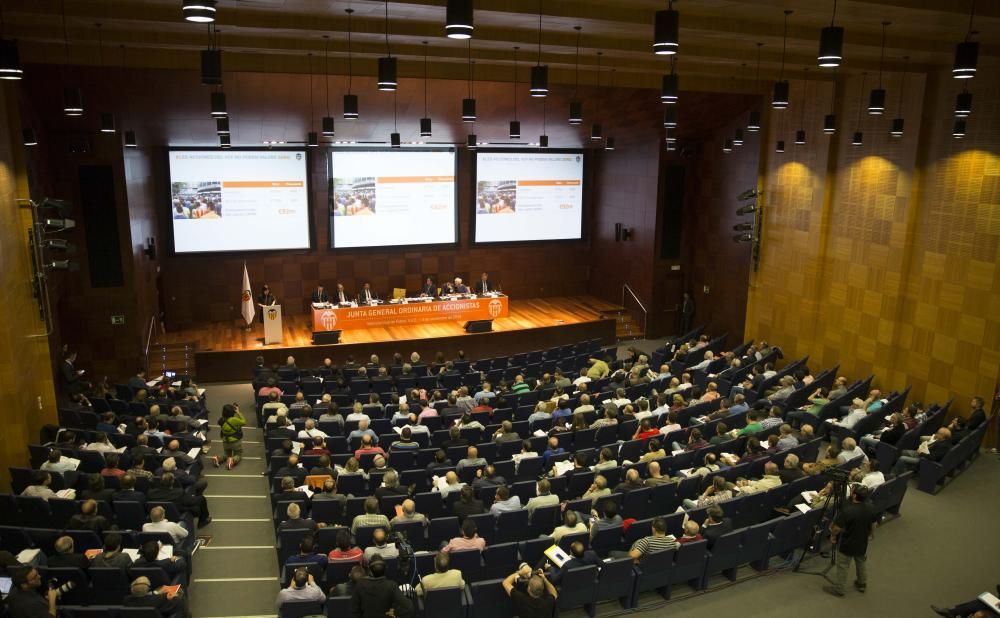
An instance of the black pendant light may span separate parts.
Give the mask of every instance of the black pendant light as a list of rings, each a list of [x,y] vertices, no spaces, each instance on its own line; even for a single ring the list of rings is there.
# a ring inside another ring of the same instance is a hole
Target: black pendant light
[[[783,110],[787,108],[789,104],[789,92],[790,94],[789,82],[783,78],[783,72],[785,60],[787,44],[787,34],[788,16],[794,11],[790,10],[784,10],[784,24],[783,45],[781,61],[781,67],[778,80],[774,85],[772,100],[772,107],[777,110]]]
[[[217,32],[214,31],[214,24],[208,24],[208,48],[200,51],[201,81],[202,85],[215,86],[221,85],[223,73],[222,66],[222,51],[218,48],[217,41]]]
[[[614,119],[613,113],[608,119],[607,123],[609,126],[605,140],[605,150],[613,151],[614,149],[615,143],[610,126]],[[615,81],[615,77],[616,69],[612,66],[609,86],[613,92]],[[610,148],[607,146],[610,142]]]
[[[23,128],[22,131],[22,142],[24,146],[29,147],[38,146],[38,141],[36,133],[33,128]]]
[[[462,100],[462,118],[463,122],[470,122],[474,123],[476,119],[476,101],[474,97],[474,85],[473,62],[471,56],[471,38],[468,43],[468,97]]]
[[[542,0],[539,0],[539,15],[538,38],[538,52],[536,64],[531,70],[530,96],[535,97],[546,97],[548,93],[548,65],[541,65],[541,45],[542,23]]]
[[[955,139],[961,139],[965,137],[966,133],[966,121],[961,119],[957,119],[954,124],[952,135]]]
[[[78,87],[72,86],[64,88],[64,113],[68,116],[81,116],[84,111],[82,99],[82,93]],[[70,53],[68,37],[68,30],[65,6],[66,0],[63,0],[61,5],[64,36],[64,45],[65,57],[64,70],[69,74],[69,65]]]
[[[598,141],[603,139],[603,127],[597,118],[592,124],[590,138],[593,141]],[[597,55],[598,61],[597,86],[599,91],[601,84],[601,64],[603,52],[598,50]]]
[[[784,153],[785,151],[785,141],[783,140],[778,140],[776,144],[776,148],[775,151],[777,153]]]
[[[308,123],[310,130],[307,135],[306,147],[318,147],[318,134],[315,130],[314,121],[315,123],[314,96],[314,74],[312,60],[312,53],[308,53],[307,56],[309,67],[309,92],[310,110]]]
[[[886,37],[886,29],[890,22],[882,21],[882,37],[879,70],[879,79],[878,88],[871,90],[869,99],[868,112],[871,115],[881,115],[884,113],[886,104],[886,92],[882,85],[882,75],[883,71]]]
[[[329,82],[330,78],[329,73],[329,35],[323,35],[324,41],[324,71],[325,93],[325,108],[326,112],[321,121],[321,132],[324,137],[331,137],[335,136],[335,123],[330,111],[329,86]]]
[[[801,106],[799,128],[796,132],[794,144],[796,145],[804,145],[806,142],[806,134],[804,127],[805,106],[808,90],[808,75],[809,67],[804,67],[805,75],[802,96],[800,103],[800,108]]]
[[[474,26],[474,13],[473,0],[448,0],[446,8],[446,22],[445,29],[447,38],[460,39],[468,39],[473,36]]]
[[[677,55],[673,55],[671,59],[671,73],[663,75],[662,82],[660,99],[665,104],[676,104],[678,99],[679,89],[679,80],[676,71],[676,65]]]
[[[831,135],[836,133],[837,124],[837,120],[835,112],[835,108],[837,85],[836,78],[833,82],[833,87],[830,100],[830,113],[825,116],[823,130],[824,134]]]
[[[677,107],[668,107],[664,109],[664,117],[663,124],[664,128],[672,129],[677,127]]]
[[[359,105],[357,95],[352,94],[352,86],[353,76],[351,40],[352,34],[352,16],[354,9],[348,8],[344,10],[348,16],[348,69],[349,69],[347,93],[343,97],[343,115],[345,119],[354,120],[359,118]]]
[[[390,136],[390,148],[400,148],[401,144],[401,137],[398,131],[397,118],[397,101],[398,95],[394,91],[393,97],[394,129]]]
[[[581,125],[583,120],[582,107],[582,102],[577,97],[579,82],[579,60],[580,40],[582,27],[578,25],[573,27],[577,31],[576,44],[575,71],[575,82],[574,86],[573,97],[570,103],[568,123],[572,125]]]
[[[965,118],[971,115],[973,98],[972,93],[967,90],[965,90],[956,96],[956,102],[954,114],[958,118]]]
[[[952,73],[954,78],[959,79],[968,79],[974,77],[977,71],[979,48],[979,43],[971,40],[972,35],[977,34],[973,29],[973,22],[975,14],[975,1],[973,0],[972,7],[970,13],[969,25],[965,40],[956,46]]]
[[[428,60],[427,49],[428,41],[423,41],[424,49],[424,97],[424,114],[420,121],[420,131],[419,133],[421,137],[432,137],[432,121],[428,114],[428,107],[427,103],[428,99],[428,70],[427,72]]]
[[[102,111],[99,116],[100,120],[100,133],[113,134],[117,131],[115,116],[113,112],[109,111]],[[99,68],[103,73],[103,47],[102,24],[97,22],[95,25],[97,32],[99,47]]]
[[[385,35],[387,55],[378,59],[378,77],[377,86],[380,91],[395,91],[397,87],[397,59],[392,57],[389,42],[389,27],[388,0],[386,0],[385,7]]]
[[[225,135],[219,135],[219,143],[221,149],[227,149],[231,148],[231,136],[227,134]]]
[[[653,50],[656,55],[670,55],[678,53],[679,41],[679,15],[672,7],[673,0],[669,0],[667,9],[663,10],[657,11],[655,17]]]
[[[890,135],[894,137],[902,137],[904,130],[904,119],[902,115],[903,103],[905,96],[905,87],[906,69],[909,57],[903,56],[904,66],[900,83],[899,94],[899,101],[897,115],[892,121]]]
[[[833,11],[830,25],[822,29],[820,41],[819,52],[817,57],[819,66],[826,68],[832,68],[840,66],[843,57],[844,27],[834,26],[834,22],[836,14],[837,0],[834,0]]]
[[[731,153],[733,150],[733,140],[730,138],[725,138],[722,149],[724,153]]]
[[[216,17],[216,0],[182,0],[182,14],[185,20],[196,23],[210,23],[215,21]]]
[[[210,112],[213,117],[223,117],[228,115],[226,101],[225,93],[221,91],[217,91],[210,94]]]
[[[120,82],[123,86],[121,120],[122,123],[125,127],[130,117],[129,108],[129,93],[132,90],[123,84],[127,84],[126,63],[126,49],[124,45],[121,45],[121,69]],[[124,132],[124,147],[127,149],[133,149],[137,148],[137,144],[135,131],[127,128]]]
[[[542,132],[539,138],[539,147],[543,148],[547,148],[549,144],[549,138],[547,134],[546,117],[547,115],[546,102],[543,98],[542,105],[542,110],[543,112],[542,117],[543,123]]]
[[[761,128],[761,113],[757,110],[752,110],[749,114],[747,125],[747,130],[750,132],[758,132]],[[757,42],[757,59],[755,83],[754,93],[760,93],[760,67],[762,42]]]
[[[733,142],[733,146],[740,147],[744,145],[744,134],[742,128],[737,128],[734,133]]]
[[[856,129],[852,137],[851,145],[855,146],[859,146],[863,145],[863,133],[861,129],[862,114],[863,100],[863,96],[859,96],[859,100],[857,120]],[[861,75],[863,75],[860,93],[863,93],[867,74],[866,72]]]
[[[477,146],[477,136],[473,133],[469,133],[467,137],[466,145],[469,150],[476,150]]]
[[[23,76],[23,70],[20,62],[17,41],[4,38],[4,25],[2,8],[0,8],[0,79],[9,80],[20,80]]]
[[[520,139],[521,135],[521,125],[517,118],[517,95],[518,75],[517,71],[518,67],[517,62],[517,51],[519,50],[519,46],[513,46],[514,56],[513,68],[514,72],[513,89],[513,119],[509,124],[509,139]]]
[[[221,117],[216,119],[217,134],[220,135],[230,134],[230,126],[228,117]]]

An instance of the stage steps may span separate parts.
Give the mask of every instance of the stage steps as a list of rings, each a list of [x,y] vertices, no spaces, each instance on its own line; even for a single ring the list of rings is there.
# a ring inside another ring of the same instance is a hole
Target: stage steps
[[[162,344],[158,343],[151,344],[147,356],[147,370],[150,375],[159,375],[167,370],[179,373],[196,376],[195,354],[198,349],[198,342],[179,342],[177,343]]]
[[[623,308],[616,308],[616,309],[601,311],[601,319],[614,319],[616,324],[616,340],[619,342],[636,340],[644,338],[645,334],[641,323],[637,322],[630,312]]]

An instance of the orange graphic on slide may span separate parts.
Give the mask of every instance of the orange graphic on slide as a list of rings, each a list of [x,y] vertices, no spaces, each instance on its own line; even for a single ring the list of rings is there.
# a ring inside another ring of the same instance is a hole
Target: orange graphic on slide
[[[378,184],[401,183],[450,183],[454,182],[454,176],[401,176],[397,177],[389,176],[384,177],[377,177]]]
[[[577,186],[581,185],[581,181],[576,179],[571,179],[567,180],[521,180],[517,181],[517,186]]]
[[[453,322],[463,322],[473,320],[487,320],[509,316],[508,298],[503,296],[498,298],[481,298],[458,300],[441,300],[423,303],[387,304],[369,307],[341,307],[330,309],[313,309],[313,331],[332,330],[334,326],[343,330],[383,327],[448,321]]]
[[[278,187],[282,188],[293,187],[304,187],[304,181],[263,181],[258,180],[254,181],[222,181],[222,188],[273,188]]]

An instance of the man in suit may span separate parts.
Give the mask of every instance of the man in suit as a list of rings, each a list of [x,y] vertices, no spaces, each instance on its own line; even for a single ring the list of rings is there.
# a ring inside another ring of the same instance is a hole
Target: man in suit
[[[681,333],[687,333],[690,329],[695,308],[694,302],[690,295],[686,292],[684,292],[681,308]]]
[[[725,517],[723,509],[715,503],[706,509],[706,518],[702,524],[701,532],[703,537],[707,540],[708,547],[711,548],[719,537],[733,530],[733,523],[731,518]]]
[[[433,281],[431,277],[427,277],[424,285],[421,292],[421,296],[432,297],[437,296],[437,291]]]
[[[125,474],[119,479],[120,489],[112,495],[113,501],[122,501],[139,502],[145,504],[146,500],[146,496],[141,492],[135,490],[135,477],[130,474]]]
[[[84,389],[85,384],[82,378],[84,371],[76,369],[74,364],[77,358],[77,353],[73,351],[66,351],[64,359],[60,364],[60,374],[65,391],[67,395],[73,395],[81,393]]]
[[[318,285],[316,289],[312,293],[312,303],[325,303],[329,302],[329,296],[322,285]]]
[[[369,282],[365,282],[361,291],[359,294],[358,300],[359,304],[370,304],[374,299],[375,301],[376,295],[372,291]]]
[[[446,280],[441,285],[440,295],[443,296],[450,295],[455,293],[455,289],[453,285],[450,281]]]
[[[337,285],[337,292],[335,296],[334,302],[343,304],[349,302],[350,298],[349,294],[345,290],[343,284],[339,283]]]
[[[478,294],[484,294],[493,291],[488,278],[488,273],[482,272],[480,281],[477,283],[475,292]]]

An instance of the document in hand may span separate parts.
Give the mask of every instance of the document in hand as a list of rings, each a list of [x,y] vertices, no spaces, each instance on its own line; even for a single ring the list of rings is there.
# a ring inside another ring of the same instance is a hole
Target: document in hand
[[[542,552],[557,568],[561,568],[571,557],[557,545],[554,544]]]

